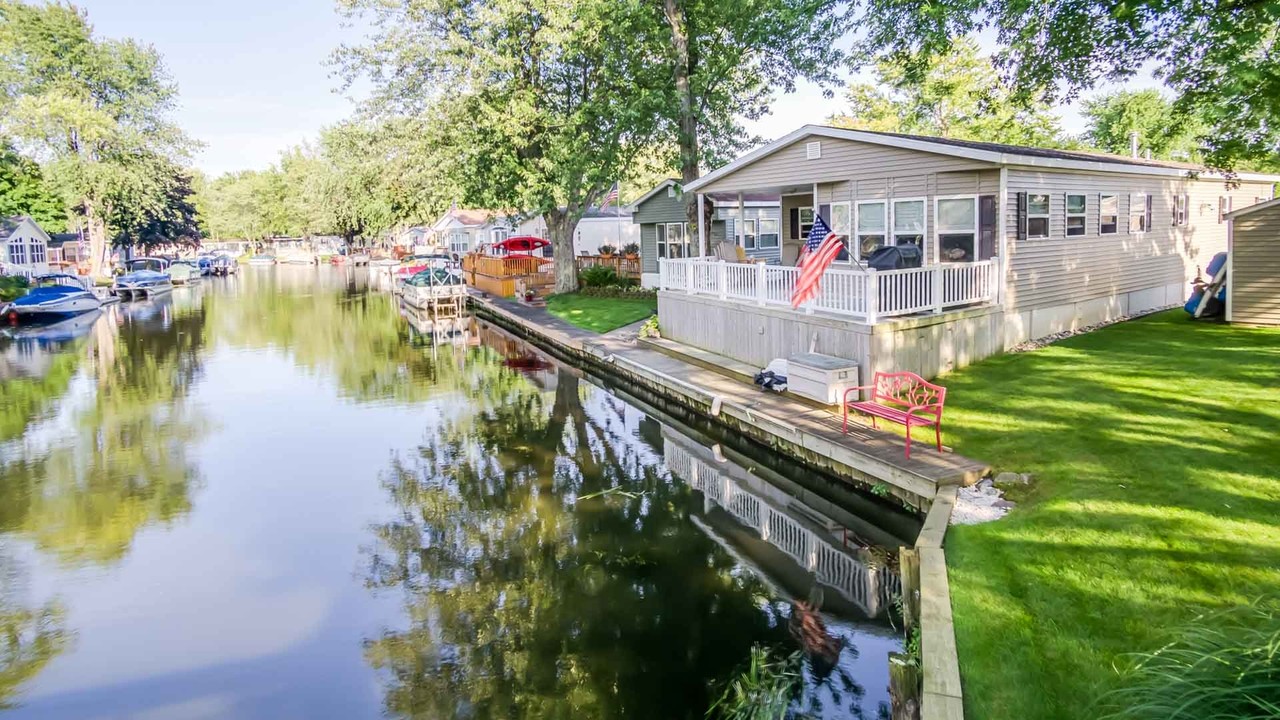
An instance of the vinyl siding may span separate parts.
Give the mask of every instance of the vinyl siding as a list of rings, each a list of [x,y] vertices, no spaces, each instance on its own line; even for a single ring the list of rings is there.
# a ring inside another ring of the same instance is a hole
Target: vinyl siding
[[[679,222],[687,220],[683,196],[669,197],[666,188],[637,206],[631,221],[638,224],[664,222]]]
[[[850,182],[857,178],[883,176],[890,167],[895,177],[903,178],[920,177],[934,173],[958,171],[971,171],[996,167],[992,164],[927,152],[889,147],[848,140],[808,136],[722,177],[700,189],[702,193],[776,190],[781,187],[804,189],[814,183]],[[806,160],[806,143],[816,140],[821,143],[821,158]]]
[[[1226,224],[1218,222],[1219,196],[1231,195],[1236,210],[1253,203],[1256,196],[1270,196],[1269,185],[1247,182],[1232,190],[1225,189],[1223,181],[1009,168],[1005,208],[1008,232],[1007,290],[1004,303],[1007,310],[1030,310],[1117,296],[1126,293],[1187,283],[1215,254],[1226,249]],[[1049,237],[1017,241],[1017,195],[1022,192],[1050,194]],[[1130,195],[1141,191],[1153,196],[1151,228],[1143,234],[1129,234]],[[1065,233],[1066,193],[1086,195],[1086,234],[1068,237]],[[1100,195],[1118,195],[1118,233],[1101,236],[1098,231]],[[1187,225],[1174,227],[1172,223],[1176,195],[1190,193]]]
[[[652,223],[640,223],[642,273],[658,273],[658,261],[656,241],[656,225]]]
[[[1231,269],[1232,275],[1228,278],[1230,309],[1232,322],[1265,325],[1280,325],[1280,206],[1263,209],[1234,220]]]

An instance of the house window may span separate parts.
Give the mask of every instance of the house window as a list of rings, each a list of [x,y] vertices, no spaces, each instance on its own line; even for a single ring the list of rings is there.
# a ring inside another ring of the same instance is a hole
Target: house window
[[[46,260],[46,249],[44,244],[38,241],[32,240],[29,246],[29,251],[32,264],[43,264]]]
[[[803,207],[798,209],[799,240],[806,241],[813,225],[814,219],[814,211],[812,207]]]
[[[503,228],[496,228],[491,231],[491,242],[496,244],[505,241],[510,236],[510,230]]]
[[[780,235],[779,220],[776,218],[760,218],[759,223],[758,248],[777,248],[779,245]]]
[[[1028,194],[1027,218],[1028,238],[1049,238],[1050,195],[1046,194]]]
[[[856,228],[856,235],[860,256],[865,257],[871,253],[876,247],[886,244],[887,218],[887,203],[883,201],[872,201],[857,203]]]
[[[1114,194],[1110,195],[1105,194],[1100,196],[1099,211],[1099,234],[1114,234],[1118,232],[1118,196]]]
[[[1221,196],[1219,199],[1219,213],[1218,222],[1223,224],[1226,220],[1226,215],[1232,211],[1232,197],[1228,196]]]
[[[11,263],[19,265],[26,265],[26,247],[21,238],[17,238],[9,246],[9,258]]]
[[[461,255],[467,254],[470,250],[469,234],[463,231],[454,231],[449,234],[449,244],[450,252]]]
[[[961,198],[941,198],[936,201],[935,215],[941,262],[973,262],[977,260],[978,212],[976,196]]]
[[[656,240],[658,257],[674,259],[687,257],[690,255],[689,238],[686,229],[687,223],[658,223],[656,227]]]
[[[831,229],[839,238],[843,248],[837,256],[836,261],[850,262],[850,237],[853,224],[852,209],[851,202],[832,202],[829,212]]]
[[[1084,194],[1066,194],[1066,236],[1081,236],[1086,234],[1086,216],[1087,200]]]
[[[1146,232],[1149,228],[1149,219],[1148,196],[1144,193],[1136,193],[1130,195],[1129,222],[1129,232],[1133,234]]]
[[[1178,194],[1175,199],[1175,204],[1173,222],[1173,226],[1186,226],[1188,222],[1189,194]]]
[[[920,248],[923,255],[926,226],[925,199],[919,199],[894,200],[892,211],[892,236],[894,245],[913,244]]]
[[[744,219],[742,222],[742,243],[744,248],[751,249],[755,249],[757,245],[757,219]]]

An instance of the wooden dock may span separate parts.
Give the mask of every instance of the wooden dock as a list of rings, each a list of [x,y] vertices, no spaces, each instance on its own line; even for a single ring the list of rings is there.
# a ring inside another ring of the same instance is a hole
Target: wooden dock
[[[974,483],[988,470],[985,464],[951,452],[940,453],[922,442],[907,459],[902,436],[851,423],[848,434],[841,432],[841,417],[829,409],[798,397],[763,391],[749,383],[749,368],[728,359],[693,350],[634,343],[577,329],[552,317],[549,321],[544,310],[525,308],[513,303],[473,297],[478,312],[554,349],[626,379],[707,416],[734,431],[793,458],[867,486],[886,485],[893,494],[921,509],[929,507],[939,487]]]

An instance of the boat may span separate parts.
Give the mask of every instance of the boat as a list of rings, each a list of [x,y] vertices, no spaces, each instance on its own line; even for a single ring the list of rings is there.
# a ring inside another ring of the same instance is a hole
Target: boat
[[[418,254],[405,257],[395,271],[396,277],[406,279],[426,270],[433,269],[460,270],[460,264],[451,257],[448,253],[434,253]]]
[[[117,278],[111,292],[123,300],[137,300],[146,299],[171,292],[173,288],[172,279],[168,273],[169,263],[162,258],[139,258],[126,263],[126,273]]]
[[[59,273],[39,276],[35,279],[35,287],[24,296],[17,299],[7,306],[4,313],[11,323],[25,321],[56,320],[68,318],[98,309],[102,302],[84,283],[78,276]]]
[[[430,307],[434,305],[463,305],[467,296],[467,290],[462,277],[446,268],[438,267],[421,271],[401,281],[397,286],[403,301],[407,304],[419,308]]]
[[[276,264],[276,258],[271,255],[255,255],[248,260],[248,264],[251,266],[268,266]]]
[[[235,258],[225,254],[220,254],[213,257],[211,263],[211,274],[218,276],[227,276],[235,273],[238,268],[238,263]]]
[[[368,264],[372,267],[395,267],[400,265],[400,261],[389,258],[376,258],[370,260]]]
[[[208,276],[213,274],[214,255],[210,253],[198,255],[196,262],[202,276]]]
[[[200,279],[202,274],[197,261],[179,260],[172,263],[168,270],[172,283],[176,286],[180,286],[197,283]]]

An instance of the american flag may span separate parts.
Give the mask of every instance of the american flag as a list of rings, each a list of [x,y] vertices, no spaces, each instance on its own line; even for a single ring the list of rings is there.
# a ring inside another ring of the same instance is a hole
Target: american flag
[[[791,300],[792,307],[797,308],[817,295],[822,275],[839,254],[843,247],[840,237],[815,213],[814,222],[806,243],[803,247],[797,264],[801,269]]]
[[[601,203],[600,208],[602,210],[606,209],[609,205],[617,200],[619,196],[619,185],[616,181]]]

